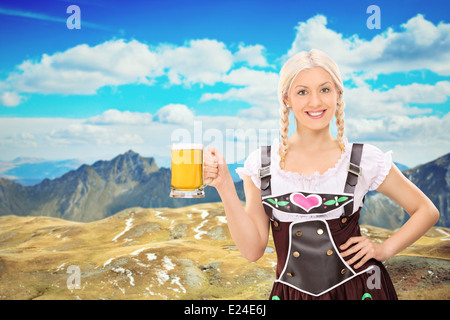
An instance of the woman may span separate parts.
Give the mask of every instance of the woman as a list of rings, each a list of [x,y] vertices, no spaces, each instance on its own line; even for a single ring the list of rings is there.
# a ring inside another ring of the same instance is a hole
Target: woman
[[[322,51],[299,52],[288,60],[280,72],[278,93],[280,105],[280,143],[276,138],[270,148],[258,148],[248,156],[243,167],[236,170],[243,180],[247,207],[242,207],[224,159],[217,149],[208,147],[204,160],[204,179],[208,185],[215,187],[222,199],[231,235],[243,256],[250,261],[256,261],[263,255],[268,241],[270,223],[272,230],[278,258],[275,282],[271,294],[271,299],[397,299],[397,295],[387,272],[381,262],[393,256],[420,238],[439,219],[439,212],[433,204],[417,187],[404,177],[392,161],[391,152],[383,153],[377,148],[368,144],[351,144],[344,137],[344,88],[338,68],[334,61]],[[402,227],[383,243],[376,243],[360,234],[358,221],[365,194],[372,190],[377,190],[399,204],[411,217]],[[289,111],[294,113],[296,121],[296,131],[288,137]],[[330,133],[330,122],[335,115],[338,129],[336,138]]]

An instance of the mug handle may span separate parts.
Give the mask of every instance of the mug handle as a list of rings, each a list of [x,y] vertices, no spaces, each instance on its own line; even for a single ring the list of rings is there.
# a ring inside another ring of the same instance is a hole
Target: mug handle
[[[204,164],[203,160],[203,156],[205,152],[204,148],[202,151],[202,185],[198,188],[203,191],[204,190],[206,186],[209,186],[206,184],[204,184],[204,178],[203,180],[204,176],[203,173]]]
[[[203,191],[207,185],[207,184],[204,183],[204,178],[203,171],[204,167],[203,167],[204,165],[203,160],[202,158],[202,184],[199,188],[199,190]]]

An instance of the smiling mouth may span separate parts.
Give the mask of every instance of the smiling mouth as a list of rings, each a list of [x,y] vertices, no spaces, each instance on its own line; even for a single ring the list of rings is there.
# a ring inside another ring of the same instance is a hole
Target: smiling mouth
[[[321,118],[323,116],[326,111],[327,110],[321,110],[319,111],[307,111],[306,113],[309,117],[314,118]]]

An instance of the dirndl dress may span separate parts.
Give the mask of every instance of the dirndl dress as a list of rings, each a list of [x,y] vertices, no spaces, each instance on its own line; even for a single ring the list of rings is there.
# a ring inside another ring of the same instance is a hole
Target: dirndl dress
[[[303,175],[293,172],[286,172],[279,167],[280,157],[278,153],[279,141],[275,138],[272,145],[256,149],[246,159],[243,167],[235,169],[241,178],[245,175],[250,176],[255,185],[261,189],[262,202],[265,210],[270,219],[273,238],[277,255],[276,278],[269,298],[276,300],[394,300],[398,299],[395,289],[387,271],[381,262],[371,259],[358,269],[346,263],[353,256],[341,257],[339,246],[343,244],[351,237],[360,236],[359,218],[365,195],[369,191],[377,189],[387,176],[392,164],[391,152],[384,153],[373,145],[350,144],[345,138],[345,151],[335,166],[321,175],[317,172],[310,176]]]

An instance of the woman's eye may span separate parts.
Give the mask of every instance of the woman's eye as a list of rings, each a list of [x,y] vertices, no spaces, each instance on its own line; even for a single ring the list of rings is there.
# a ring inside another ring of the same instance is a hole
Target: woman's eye
[[[324,88],[323,87],[322,92],[327,93],[331,90],[328,88]]]
[[[303,95],[307,94],[306,90],[302,90],[298,92],[299,95]]]

